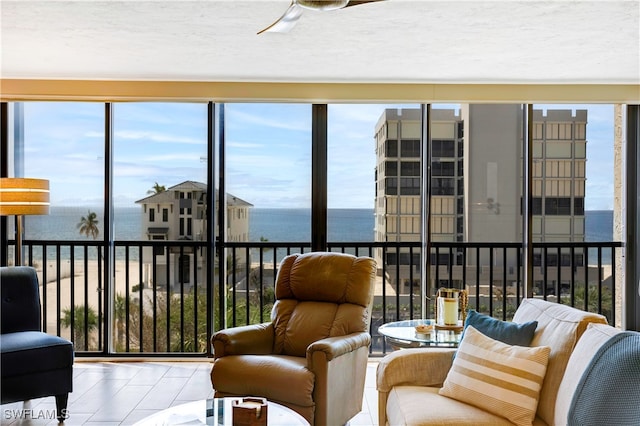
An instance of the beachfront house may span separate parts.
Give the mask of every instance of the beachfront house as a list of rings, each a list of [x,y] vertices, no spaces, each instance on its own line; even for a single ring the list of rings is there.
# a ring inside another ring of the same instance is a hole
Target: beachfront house
[[[205,241],[207,237],[207,185],[201,182],[185,181],[136,201],[141,207],[142,230],[149,241]],[[207,264],[206,251],[191,247],[168,247],[162,244],[144,248],[141,254],[143,274],[143,285],[147,287],[159,286],[176,288],[182,284],[190,288],[203,283]],[[230,194],[226,194],[226,234],[229,241],[249,241],[249,220],[251,204]],[[242,269],[244,257],[238,256],[235,263]],[[217,239],[218,228],[215,229]]]

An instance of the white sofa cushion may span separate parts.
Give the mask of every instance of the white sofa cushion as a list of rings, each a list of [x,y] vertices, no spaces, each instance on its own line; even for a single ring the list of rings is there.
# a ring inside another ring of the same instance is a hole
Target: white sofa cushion
[[[387,403],[387,424],[393,426],[405,425],[410,426],[443,425],[460,425],[465,424],[477,426],[500,426],[505,425],[514,426],[507,419],[471,405],[438,394],[439,387],[411,386],[406,386],[396,386],[390,391]]]
[[[476,406],[497,415],[504,417],[517,425],[531,425],[535,417],[539,394],[545,376],[550,349],[549,347],[528,347],[509,345],[484,335],[471,326],[466,329],[455,359],[439,394]]]
[[[567,415],[575,392],[579,382],[585,370],[590,363],[593,357],[603,344],[616,334],[620,333],[620,330],[610,326],[601,324],[589,324],[587,329],[576,346],[569,359],[565,373],[558,389],[558,395],[555,408],[555,424],[560,425],[567,425]]]
[[[599,323],[606,324],[607,320],[604,316],[575,309],[564,305],[533,298],[524,298],[513,317],[513,321],[521,324],[533,320],[538,320],[538,325],[530,346],[549,346],[551,350],[545,380],[541,391],[537,414],[546,424],[554,424],[555,414],[555,405],[559,386],[565,371],[568,360],[576,344],[590,323]]]

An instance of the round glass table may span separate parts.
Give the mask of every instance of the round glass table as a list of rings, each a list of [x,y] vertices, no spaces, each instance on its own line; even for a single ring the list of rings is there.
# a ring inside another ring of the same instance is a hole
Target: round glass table
[[[414,319],[387,323],[378,328],[378,332],[386,338],[387,342],[395,348],[435,347],[457,347],[460,341],[462,332],[462,323],[454,327],[435,327],[435,320],[429,319]],[[434,325],[432,331],[427,333],[418,333],[415,327],[419,325]]]
[[[179,405],[160,411],[137,422],[134,426],[169,425],[201,425],[232,426],[232,401],[242,399],[241,397],[227,397],[195,401]],[[267,417],[267,425],[272,426],[308,426],[309,424],[301,415],[287,407],[268,400]]]

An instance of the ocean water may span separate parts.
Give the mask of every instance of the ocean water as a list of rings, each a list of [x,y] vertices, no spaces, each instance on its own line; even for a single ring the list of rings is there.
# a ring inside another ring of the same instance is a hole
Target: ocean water
[[[249,227],[250,241],[260,241],[262,237],[273,242],[303,242],[311,240],[311,215],[309,209],[267,209],[253,208],[250,212],[250,222]],[[82,217],[88,216],[88,209],[75,207],[51,207],[49,216],[26,216],[24,221],[25,239],[50,240],[81,240],[92,239],[80,233],[78,227]],[[372,209],[330,209],[328,213],[328,240],[339,242],[365,242],[372,241],[374,237],[374,217]],[[147,238],[142,229],[141,208],[116,208],[114,214],[114,230],[116,239],[122,241],[133,241]],[[99,239],[104,235],[104,225],[102,221],[102,210],[92,209],[98,216]]]
[[[24,216],[24,225],[25,239],[50,240],[89,240],[93,239],[80,233],[78,227],[82,217],[86,217],[90,211],[95,212],[98,217],[99,240],[104,234],[103,214],[101,209],[79,207],[51,206],[49,216]],[[142,231],[142,207],[128,207],[126,208],[116,208],[114,214],[114,227],[116,240],[128,241],[141,240],[144,235]]]
[[[608,242],[613,241],[613,211],[609,210],[595,210],[591,211],[585,211],[585,242]],[[598,261],[598,249],[589,249],[587,264],[595,265]],[[612,264],[612,251],[609,249],[602,249],[602,263],[606,265]]]
[[[588,242],[608,242],[613,241],[613,222],[614,212],[611,210],[593,210],[585,212],[585,240]]]
[[[260,241],[261,236],[273,242],[286,241],[301,242],[310,240],[310,230],[311,214],[309,209],[275,209],[253,208],[250,212],[250,241]],[[25,239],[54,240],[82,240],[88,238],[79,233],[77,226],[82,216],[86,216],[89,211],[85,208],[52,206],[48,216],[24,216]],[[328,240],[338,242],[348,241],[359,242],[373,241],[374,236],[374,213],[372,209],[330,209],[328,213]],[[141,209],[137,207],[115,208],[115,235],[117,240],[130,241],[143,239]],[[586,242],[613,241],[613,211],[607,210],[585,211]],[[98,227],[102,236],[104,231],[101,211],[96,209],[99,219]]]
[[[303,242],[311,240],[311,211],[307,209],[265,209],[253,208],[250,214],[250,241],[260,241],[261,237],[273,242]],[[369,242],[374,240],[374,209],[329,209],[327,221],[328,225],[328,240],[332,242]]]
[[[250,222],[249,227],[250,241],[260,241],[261,237],[273,242],[305,242],[311,240],[311,215],[309,209],[273,209],[253,208],[250,212]],[[28,216],[24,218],[25,239],[48,240],[85,240],[91,238],[80,234],[77,226],[82,216],[86,216],[88,212],[87,208],[53,206],[48,216]],[[374,240],[374,214],[372,209],[329,209],[328,214],[328,241],[333,242],[369,242]],[[114,214],[115,240],[126,241],[140,240],[145,238],[142,228],[141,208],[137,207],[116,208]],[[613,211],[605,210],[585,211],[586,242],[613,241]],[[104,232],[101,210],[95,210],[99,219],[100,239]],[[610,254],[606,249],[603,253],[603,262],[610,263]],[[590,254],[590,260],[593,259],[594,254]]]

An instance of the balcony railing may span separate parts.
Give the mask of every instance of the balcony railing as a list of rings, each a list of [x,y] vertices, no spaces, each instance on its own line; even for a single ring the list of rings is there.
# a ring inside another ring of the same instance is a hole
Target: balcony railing
[[[309,243],[242,242],[225,244],[225,260],[220,263],[215,255],[209,257],[206,243],[190,241],[116,241],[110,249],[104,242],[89,241],[25,240],[26,262],[36,267],[40,280],[44,331],[68,338],[74,342],[77,356],[210,356],[209,337],[213,331],[223,328],[268,321],[274,298],[274,286],[279,262],[285,255],[311,251]],[[356,243],[329,243],[328,250],[372,257],[379,262],[371,329],[372,341],[371,356],[381,356],[391,350],[377,330],[380,325],[392,321],[417,318],[433,316],[433,296],[439,287],[465,288],[469,295],[469,307],[504,320],[511,319],[521,299],[525,296],[522,245],[515,243],[432,243],[426,282],[427,294],[423,297],[420,261],[420,243],[390,243],[386,242]],[[605,315],[613,326],[620,317],[620,306],[616,305],[616,284],[622,276],[615,268],[622,255],[622,244],[618,242],[596,243],[535,243],[533,254],[533,295],[537,297]]]

